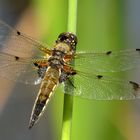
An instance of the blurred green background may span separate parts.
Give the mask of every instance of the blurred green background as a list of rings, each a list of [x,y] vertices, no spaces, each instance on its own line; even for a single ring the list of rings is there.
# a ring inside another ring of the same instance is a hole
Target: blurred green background
[[[123,0],[79,0],[78,3],[77,28],[77,34],[79,42],[78,41],[77,51],[86,51],[90,52],[95,50],[99,51],[117,49],[129,47],[139,47],[140,41],[139,37],[140,35],[140,11],[139,6],[140,2],[137,0],[132,1],[130,0],[125,1]],[[74,140],[139,140],[139,133],[140,129],[139,125],[140,111],[140,105],[139,101],[98,101],[82,99],[75,97],[74,100],[74,104],[72,124],[72,132],[71,139]],[[8,94],[4,94],[1,90],[1,100],[4,98],[5,102],[1,103],[0,126],[0,139],[5,140],[11,139],[12,140],[60,140],[61,138],[62,119],[63,107],[63,96],[62,89],[58,88],[49,104],[45,113],[38,123],[32,130],[28,130],[28,122],[33,103],[38,91],[39,87],[16,84],[14,89]],[[24,22],[26,26],[22,27],[22,32],[32,34],[43,41],[47,42],[50,46],[53,45],[54,41],[61,32],[67,31],[68,0],[39,0],[25,1],[21,0],[5,1],[0,0],[0,18],[13,26],[20,22],[20,23]],[[35,17],[33,21],[31,20],[33,15]],[[26,18],[26,16],[29,16],[28,12],[30,13],[30,17]],[[35,23],[37,28],[33,28]],[[34,34],[38,32],[38,35]],[[138,77],[136,78],[140,81]]]

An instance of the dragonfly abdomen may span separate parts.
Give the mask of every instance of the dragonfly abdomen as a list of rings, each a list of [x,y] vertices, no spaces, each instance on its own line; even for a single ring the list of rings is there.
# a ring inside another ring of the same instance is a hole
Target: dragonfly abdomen
[[[49,67],[46,72],[46,74],[41,84],[41,86],[37,97],[34,105],[30,120],[29,127],[29,128],[33,128],[31,127],[35,124],[42,114],[44,110],[45,109],[48,102],[49,101],[52,94],[55,88],[59,82],[60,72],[59,70],[54,69],[50,67]]]

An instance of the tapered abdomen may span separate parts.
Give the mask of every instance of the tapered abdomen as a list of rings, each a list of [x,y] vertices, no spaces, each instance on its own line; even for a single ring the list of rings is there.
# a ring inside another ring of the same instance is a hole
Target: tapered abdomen
[[[55,88],[59,82],[59,80],[60,72],[57,70],[50,67],[49,66],[46,72],[46,74],[41,84],[41,86],[37,97],[33,108],[29,124],[29,129],[33,127],[33,126],[37,121],[40,117],[46,107],[47,104]]]

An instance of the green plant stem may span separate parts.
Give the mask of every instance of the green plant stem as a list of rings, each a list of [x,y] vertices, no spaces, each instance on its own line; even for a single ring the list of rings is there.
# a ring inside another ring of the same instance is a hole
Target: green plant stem
[[[76,30],[77,20],[77,0],[69,0],[68,3],[68,32],[72,32],[76,34]]]
[[[73,96],[70,96],[69,93],[70,91],[71,95],[73,91],[74,93],[74,87],[70,85],[70,83],[69,82],[65,82],[65,86],[64,91],[65,92],[64,99],[63,112],[62,129],[62,133],[61,140],[70,140],[71,138],[71,134],[72,122],[73,106]],[[76,34],[76,30],[77,16],[77,0],[69,0],[68,3],[68,32],[72,32],[72,33]],[[74,63],[73,61],[72,63]]]

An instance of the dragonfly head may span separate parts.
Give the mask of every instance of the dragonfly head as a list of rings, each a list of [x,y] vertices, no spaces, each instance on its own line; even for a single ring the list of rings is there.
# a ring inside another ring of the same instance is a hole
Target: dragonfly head
[[[59,42],[65,43],[69,46],[71,51],[75,51],[76,50],[77,38],[75,34],[69,32],[66,32],[62,33],[59,35],[57,41],[56,39],[56,43],[61,43]]]

